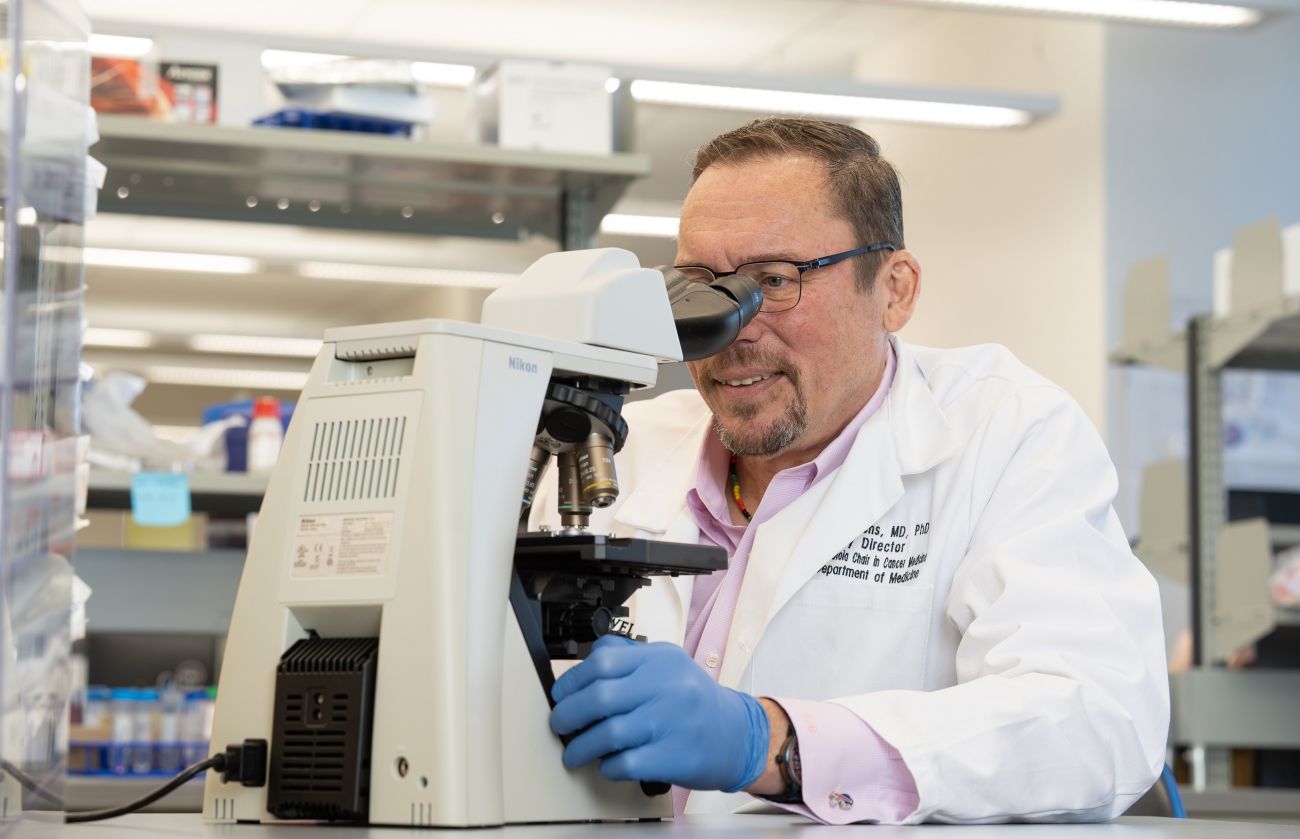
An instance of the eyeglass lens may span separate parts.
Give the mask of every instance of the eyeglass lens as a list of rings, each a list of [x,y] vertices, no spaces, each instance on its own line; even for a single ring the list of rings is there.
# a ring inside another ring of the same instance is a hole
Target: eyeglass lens
[[[783,311],[793,307],[800,299],[801,281],[799,271],[791,264],[779,262],[747,263],[738,267],[734,273],[746,275],[754,279],[762,289],[764,300],[761,311],[768,312]],[[683,272],[691,282],[712,283],[716,278],[712,271],[702,268],[682,268]]]

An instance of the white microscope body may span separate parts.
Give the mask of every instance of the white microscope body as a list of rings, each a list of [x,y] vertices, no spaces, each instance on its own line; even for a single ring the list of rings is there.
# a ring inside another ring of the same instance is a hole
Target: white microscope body
[[[608,249],[550,254],[485,301],[482,325],[434,319],[328,330],[268,485],[242,576],[222,667],[212,742],[214,751],[252,738],[271,744],[267,785],[250,787],[209,774],[202,809],[207,820],[260,822],[284,818],[339,819],[402,826],[492,826],[510,823],[658,818],[671,816],[670,795],[648,796],[636,784],[607,782],[592,765],[572,773],[561,765],[562,743],[548,730],[549,701],[508,598],[522,490],[552,376],[597,377],[643,387],[655,384],[659,360],[682,359],[663,274],[640,267],[632,253]]]

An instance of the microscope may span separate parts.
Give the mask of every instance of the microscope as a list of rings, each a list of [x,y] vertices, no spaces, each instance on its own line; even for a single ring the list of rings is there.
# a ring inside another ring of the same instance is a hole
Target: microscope
[[[749,277],[731,276],[706,286],[669,269],[644,269],[627,250],[601,249],[549,254],[485,300],[481,323],[424,320],[327,330],[269,482],[240,583],[220,677],[212,743],[233,757],[226,772],[206,778],[204,818],[221,822],[336,821],[402,826],[474,827],[521,823],[651,819],[672,816],[667,786],[607,782],[593,765],[571,772],[562,765],[563,744],[548,725],[555,668],[584,657],[601,634],[637,636],[625,602],[655,576],[711,573],[727,565],[719,548],[613,537],[589,529],[590,515],[618,498],[614,456],[631,432],[620,413],[628,391],[655,384],[659,362],[706,357],[727,347],[761,307],[761,290]],[[537,486],[550,470],[559,482],[559,529],[522,533]]]

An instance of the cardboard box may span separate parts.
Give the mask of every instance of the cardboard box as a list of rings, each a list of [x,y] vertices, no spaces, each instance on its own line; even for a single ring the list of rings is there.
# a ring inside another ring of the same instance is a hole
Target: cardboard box
[[[603,66],[541,61],[508,60],[499,62],[483,74],[475,83],[475,107],[480,141],[506,148],[586,154],[610,154],[615,150],[613,100],[606,86],[611,70]]]
[[[167,61],[156,64],[136,59],[93,57],[91,73],[91,105],[97,113],[137,115],[168,122],[214,124],[217,120],[217,65]]]
[[[77,533],[76,546],[82,548],[200,551],[207,547],[207,514],[195,512],[186,522],[174,527],[144,527],[135,522],[129,510],[90,510],[85,517],[89,524]]]

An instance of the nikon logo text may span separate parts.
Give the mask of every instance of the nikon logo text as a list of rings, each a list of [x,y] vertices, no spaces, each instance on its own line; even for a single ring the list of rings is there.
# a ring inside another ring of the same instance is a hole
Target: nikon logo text
[[[514,356],[510,356],[508,363],[510,369],[533,374],[539,373],[539,369],[536,363],[529,362]]]

